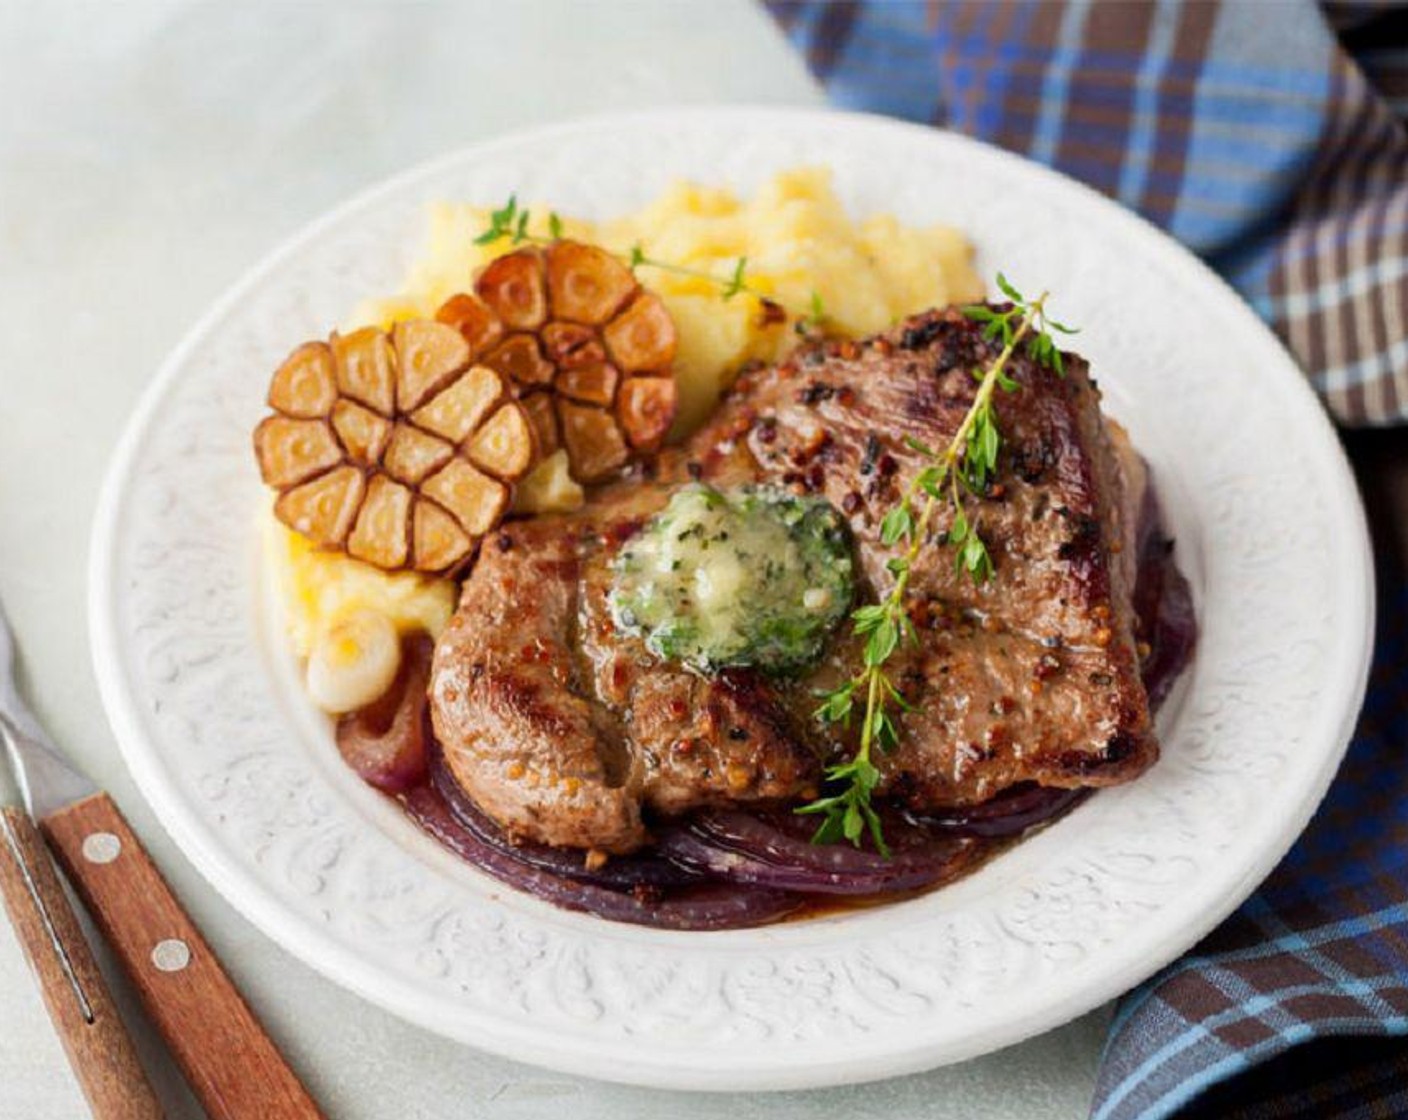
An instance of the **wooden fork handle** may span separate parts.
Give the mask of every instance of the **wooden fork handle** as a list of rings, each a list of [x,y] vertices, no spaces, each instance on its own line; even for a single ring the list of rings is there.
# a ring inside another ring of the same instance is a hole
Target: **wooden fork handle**
[[[46,816],[39,824],[100,929],[123,964],[151,1016],[211,1120],[289,1120],[322,1117],[318,1107],[265,1032],[111,799],[101,792]]]
[[[23,810],[7,808],[0,811],[0,890],[17,936],[38,980],[48,1012],[66,1052],[75,1075],[96,1120],[160,1120],[162,1110],[59,881],[43,839]]]

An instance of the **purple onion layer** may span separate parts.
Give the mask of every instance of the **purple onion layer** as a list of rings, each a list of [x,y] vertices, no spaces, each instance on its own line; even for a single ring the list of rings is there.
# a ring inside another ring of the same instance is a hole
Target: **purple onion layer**
[[[1197,625],[1191,589],[1187,580],[1174,564],[1172,554],[1173,542],[1163,535],[1160,502],[1152,486],[1146,490],[1140,517],[1138,574],[1133,594],[1133,608],[1141,632],[1151,648],[1140,668],[1151,712],[1156,711],[1170,692],[1174,683],[1191,660],[1196,643]]]
[[[500,828],[477,807],[456,781],[444,763],[441,751],[437,746],[431,753],[430,768],[431,783],[459,824],[481,842],[523,865],[579,882],[612,890],[630,890],[643,887],[680,887],[696,882],[702,877],[700,873],[672,862],[653,850],[609,858],[600,868],[590,869],[585,864],[586,853],[579,849],[558,847],[530,841],[511,842]]]
[[[461,857],[500,881],[562,908],[590,913],[601,918],[665,929],[699,931],[743,928],[773,922],[799,907],[804,900],[786,892],[714,882],[668,889],[640,887],[630,891],[616,891],[560,876],[528,863],[485,842],[459,822],[437,790],[427,784],[404,796],[404,807],[423,829]]]
[[[885,822],[885,835],[891,851],[890,858],[846,844],[815,845],[809,839],[815,824],[785,812],[767,813],[715,810],[695,815],[685,827],[664,834],[657,847],[673,859],[732,882],[817,894],[868,895],[911,890],[934,885],[959,876],[979,854],[980,844],[968,838],[932,832],[895,816]]]
[[[1089,788],[1068,789],[1042,786],[1031,783],[1018,783],[989,800],[976,805],[939,809],[921,814],[907,814],[909,820],[918,825],[956,835],[990,839],[1014,836],[1063,814],[1091,793]]]

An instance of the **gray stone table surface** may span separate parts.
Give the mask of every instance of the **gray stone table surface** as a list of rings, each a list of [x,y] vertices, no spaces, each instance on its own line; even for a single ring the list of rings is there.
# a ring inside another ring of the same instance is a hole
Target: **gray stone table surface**
[[[88,657],[84,577],[96,491],[125,418],[162,358],[207,304],[284,237],[352,192],[428,157],[509,130],[592,112],[685,103],[822,104],[821,94],[763,13],[743,0],[662,0],[656,3],[486,0],[458,3],[197,4],[173,0],[77,3],[0,1],[0,592],[24,650],[23,684],[56,738],[116,797],[268,1026],[332,1117],[340,1119],[474,1117],[490,1120],[572,1114],[575,1120],[875,1118],[1071,1118],[1085,1115],[1107,1014],[1102,1011],[1002,1053],[920,1076],[823,1092],[703,1096],[634,1089],[551,1073],[485,1055],[413,1028],[333,985],[257,932],[196,873],[160,828],[127,774],[108,731]],[[0,921],[0,1120],[68,1120],[88,1115],[7,922]],[[200,1115],[146,1024],[133,1014],[144,1053],[177,1120]]]

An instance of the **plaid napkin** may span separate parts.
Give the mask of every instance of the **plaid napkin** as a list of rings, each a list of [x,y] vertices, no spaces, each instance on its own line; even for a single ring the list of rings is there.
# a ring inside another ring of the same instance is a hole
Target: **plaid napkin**
[[[1332,791],[1291,853],[1237,913],[1187,955],[1122,1001],[1109,1033],[1092,1112],[1092,1120],[1144,1120],[1171,1115],[1185,1102],[1197,1102],[1184,1116],[1408,1116],[1408,1044],[1370,1044],[1367,1039],[1408,1035],[1408,758],[1408,587],[1401,582],[1380,603],[1374,668],[1360,725]],[[1355,1111],[1372,1099],[1379,1111]]]
[[[1408,6],[1341,4],[1323,11],[1308,0],[1246,0],[1227,2],[1094,3],[1087,0],[1006,3],[772,2],[768,5],[837,104],[947,127],[1011,149],[1082,180],[1139,212],[1199,253],[1239,290],[1287,343],[1336,417],[1347,424],[1386,424],[1408,419],[1408,100]]]
[[[1126,3],[1057,0],[1007,3],[819,2],[769,0],[768,7],[838,104],[952,128],[1019,152],[1081,179],[1139,212],[1194,249],[1235,286],[1289,346],[1336,419],[1349,426],[1387,425],[1408,417],[1408,5],[1363,3],[1316,6],[1310,0]],[[1093,1120],[1157,1120],[1164,1117],[1408,1117],[1408,822],[1408,588],[1398,567],[1381,580],[1378,648],[1365,712],[1341,774],[1307,833],[1253,897],[1201,945],[1123,1000],[1110,1030],[1091,1114]]]

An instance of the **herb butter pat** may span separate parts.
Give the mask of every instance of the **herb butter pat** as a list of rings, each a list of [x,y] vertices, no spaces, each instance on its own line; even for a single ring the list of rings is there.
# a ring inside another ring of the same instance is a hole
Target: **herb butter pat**
[[[676,492],[665,509],[645,526],[614,560],[610,606],[617,626],[642,636],[653,653],[705,671],[750,666],[779,675],[804,669],[820,658],[827,636],[847,612],[853,593],[853,566],[847,529],[838,512],[823,499],[796,496],[774,487],[750,487],[726,493],[701,485],[688,485]]]

